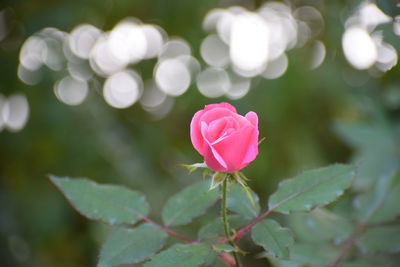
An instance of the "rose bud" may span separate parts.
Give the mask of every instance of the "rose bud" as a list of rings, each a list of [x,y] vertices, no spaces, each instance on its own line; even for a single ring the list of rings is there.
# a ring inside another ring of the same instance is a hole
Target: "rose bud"
[[[204,158],[205,162],[210,169],[220,172],[232,173],[242,169],[255,159],[258,153],[258,137],[259,133],[258,126],[258,118],[256,112],[249,112],[244,116],[239,115],[234,107],[228,103],[213,104],[206,105],[204,109],[196,112],[192,119],[190,127],[190,134],[192,143],[194,147]]]

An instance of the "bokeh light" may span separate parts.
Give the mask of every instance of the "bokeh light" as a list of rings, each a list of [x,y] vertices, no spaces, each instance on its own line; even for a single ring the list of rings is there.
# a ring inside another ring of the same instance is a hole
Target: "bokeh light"
[[[46,42],[39,37],[35,36],[30,36],[24,43],[20,51],[20,62],[24,68],[28,69],[33,71],[38,69],[42,66],[44,58],[48,57],[47,56],[47,47]]]
[[[159,58],[162,60],[169,58],[175,58],[184,55],[189,55],[191,54],[191,50],[190,46],[187,42],[182,39],[178,38],[174,38],[165,43],[162,48]]]
[[[16,132],[22,130],[25,126],[27,122],[29,115],[29,107],[28,102],[24,94],[17,93],[17,94],[10,95],[7,99],[0,97],[0,128],[6,127],[9,131]]]
[[[4,129],[5,125],[5,120],[3,118],[3,114],[2,116],[4,106],[5,106],[6,101],[5,97],[1,94],[0,95],[0,132]]]
[[[153,110],[162,105],[165,100],[167,99],[167,95],[157,87],[156,83],[152,80],[150,80],[145,83],[144,87],[144,91],[142,97],[140,98],[140,102],[142,106],[145,110]]]
[[[170,58],[163,60],[156,66],[154,75],[157,84],[160,89],[165,93],[172,96],[178,96],[183,94],[187,90],[189,86],[191,81],[191,77],[189,69],[187,65],[183,61],[176,58]]]
[[[79,25],[72,30],[69,39],[69,46],[72,52],[78,57],[84,59],[88,59],[90,54],[91,50],[99,37],[102,33],[102,31],[92,25],[87,24]]]
[[[131,19],[126,19],[115,26],[113,30],[111,31],[107,40],[107,44],[109,47],[112,56],[123,65],[125,66],[129,63],[134,63],[139,61],[145,57],[147,50],[147,41],[146,36],[142,28],[135,20]]]
[[[251,79],[240,76],[233,72],[230,72],[229,74],[230,86],[227,92],[226,91],[226,96],[230,99],[234,100],[239,99],[243,97],[249,92],[251,85]]]
[[[283,75],[286,71],[288,66],[288,59],[286,55],[287,54],[281,54],[278,58],[274,60],[269,62],[266,68],[262,74],[263,77],[269,79],[274,79],[278,78]]]
[[[118,108],[125,108],[129,107],[135,103],[140,97],[143,89],[143,84],[140,76],[136,72],[132,71],[122,71],[117,73],[116,73],[109,77],[104,84],[103,95],[107,103],[113,107]]]
[[[23,82],[26,84],[31,85],[35,85],[41,81],[42,77],[42,71],[39,69],[35,70],[31,70],[26,68],[21,64],[19,64],[17,71],[18,78]]]
[[[320,5],[291,5],[287,3],[270,1],[263,4],[256,10],[249,10],[243,7],[234,6],[209,10],[203,20],[203,28],[206,33],[199,46],[201,62],[192,55],[192,44],[179,37],[169,37],[167,32],[159,25],[142,23],[138,18],[130,17],[121,20],[108,32],[90,24],[79,24],[68,33],[54,28],[45,28],[27,39],[22,46],[20,52],[20,63],[17,74],[20,80],[29,85],[35,85],[42,81],[44,70],[42,66],[61,73],[63,78],[54,85],[54,92],[60,101],[69,105],[79,105],[84,101],[93,84],[101,84],[106,103],[115,108],[128,108],[140,99],[142,108],[151,114],[167,114],[168,112],[155,112],[163,107],[165,111],[173,107],[173,98],[181,96],[189,89],[193,81],[202,95],[209,98],[226,97],[230,99],[239,99],[246,96],[254,78],[276,79],[285,75],[289,64],[291,49],[308,49],[310,55],[308,63],[311,70],[320,67],[325,60],[327,52],[322,36],[324,32],[325,24]],[[345,29],[342,36],[342,47],[345,58],[355,69],[364,70],[369,69],[371,76],[380,75],[397,65],[398,58],[396,49],[384,40],[383,36],[376,29],[379,25],[393,22],[393,33],[400,32],[399,19],[392,19],[372,2],[362,2],[345,21]],[[152,76],[149,80],[153,85],[143,87],[141,73],[132,70],[141,62],[150,59],[154,59]],[[160,118],[164,115],[157,115],[153,117]]]
[[[160,54],[166,38],[166,34],[161,27],[159,27],[155,25],[142,25],[142,30],[145,36],[146,40],[146,52],[144,56],[145,59],[148,59],[156,57]]]
[[[343,35],[342,44],[345,56],[350,63],[356,68],[361,70],[370,68],[375,62],[378,54],[376,45],[374,41],[367,31],[359,27],[354,26],[347,29]]]
[[[324,44],[322,41],[316,40],[314,43],[313,48],[313,52],[310,63],[310,67],[311,69],[315,69],[319,67],[323,62],[325,58],[326,54],[326,49]]]
[[[220,39],[218,35],[212,34],[205,38],[201,44],[200,51],[201,55],[205,62],[211,66],[219,68],[227,66],[229,63],[229,47]]]
[[[197,86],[199,90],[203,95],[207,97],[214,98],[219,97],[227,93],[230,87],[230,80],[228,75],[225,70],[221,69],[213,68],[208,68],[198,74],[196,81]]]
[[[72,106],[81,104],[85,99],[88,93],[88,86],[86,82],[87,81],[79,80],[69,76],[66,76],[55,84],[54,91],[55,94],[60,101],[68,105],[72,105]]]
[[[262,69],[268,60],[269,28],[267,24],[259,15],[250,13],[237,15],[232,25],[230,43],[230,54],[233,64],[239,69],[249,72]]]
[[[345,57],[354,68],[361,70],[370,69],[374,67],[370,73],[376,73],[376,69],[383,73],[389,70],[397,64],[397,52],[391,45],[384,42],[383,37],[380,31],[374,31],[378,25],[390,23],[393,20],[373,3],[366,1],[361,3],[359,7],[354,11],[353,15],[348,18],[345,23],[346,30],[345,31],[342,38],[342,45]]]

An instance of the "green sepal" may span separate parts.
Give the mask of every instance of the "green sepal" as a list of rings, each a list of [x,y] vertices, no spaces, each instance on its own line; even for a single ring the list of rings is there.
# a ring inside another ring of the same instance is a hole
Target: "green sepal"
[[[191,173],[199,168],[203,168],[208,169],[208,167],[205,162],[201,163],[197,163],[189,165],[190,164],[178,164],[179,167],[183,167],[187,169],[189,172],[190,173]]]
[[[246,194],[246,195],[250,202],[253,207],[256,207],[255,202],[253,198],[251,189],[249,187],[246,182],[246,181],[250,180],[242,173],[240,172],[236,172],[234,173],[233,174],[234,180],[236,180],[243,188]]]
[[[215,173],[212,177],[212,181],[209,190],[212,190],[219,186],[226,178],[227,180],[228,175],[227,173],[221,172],[215,172]]]
[[[211,175],[209,174],[213,171],[211,169],[207,168],[204,169],[202,175],[204,180],[208,175]]]

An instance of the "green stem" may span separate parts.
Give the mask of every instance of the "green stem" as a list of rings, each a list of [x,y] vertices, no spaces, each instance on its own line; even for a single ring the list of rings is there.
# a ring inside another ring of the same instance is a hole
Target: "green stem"
[[[229,223],[227,217],[226,199],[227,197],[227,187],[228,177],[226,177],[223,182],[222,185],[222,191],[221,210],[221,217],[223,225],[226,238],[228,242],[231,246],[235,248],[235,245],[230,236],[230,230]],[[233,254],[235,261],[237,267],[241,267],[241,265],[238,256],[236,252],[233,252]]]

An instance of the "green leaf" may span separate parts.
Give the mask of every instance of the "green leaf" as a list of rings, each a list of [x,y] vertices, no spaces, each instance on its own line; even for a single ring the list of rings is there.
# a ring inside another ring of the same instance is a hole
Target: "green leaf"
[[[167,202],[163,209],[162,214],[162,218],[165,225],[172,226],[180,225],[188,223],[193,219],[201,215],[212,205],[216,202],[219,197],[219,193],[218,190],[209,190],[210,186],[210,180],[205,180],[193,185],[186,188],[180,192],[171,197]]]
[[[331,166],[305,172],[294,178],[282,181],[279,185],[278,189],[269,199],[269,209],[286,214],[293,211],[308,211],[314,208],[326,205],[334,201],[343,194],[344,190],[350,186],[355,172],[353,166],[349,165],[336,164]]]
[[[224,231],[222,221],[221,223],[221,218],[217,218],[212,221],[201,228],[200,229],[198,233],[198,239],[203,241],[207,239],[211,241],[217,239],[222,236],[224,235]],[[249,221],[242,216],[236,215],[232,215],[227,217],[231,228],[234,229],[242,226]]]
[[[272,265],[272,266],[277,267],[300,267],[305,265],[292,261],[288,260],[284,260],[276,258],[271,255],[267,253],[265,253],[261,256],[268,258],[268,259]]]
[[[396,226],[382,226],[370,228],[357,240],[357,244],[364,253],[387,252],[395,253],[400,252],[400,226],[394,225]]]
[[[153,257],[151,261],[145,264],[144,267],[195,267],[203,264],[211,257],[215,257],[215,252],[209,247],[203,244],[178,244],[160,253]]]
[[[364,191],[370,188],[380,176],[384,172],[388,169],[398,168],[400,161],[397,150],[397,138],[395,132],[389,127],[387,123],[376,123],[355,122],[339,121],[335,123],[334,128],[337,134],[347,143],[356,149],[352,161],[357,164],[357,174],[352,187],[357,191]]]
[[[122,228],[118,228],[112,232],[110,236],[102,247],[98,267],[105,267],[114,266],[122,264],[130,264],[142,261],[152,256],[157,251],[162,248],[168,235],[163,230],[156,226],[151,224],[145,223],[134,229]]]
[[[372,223],[383,222],[389,221],[393,220],[400,215],[399,202],[400,204],[400,184],[398,184],[391,188],[391,189],[388,193],[385,200],[383,205],[375,212],[369,221]]]
[[[353,231],[353,227],[351,223],[345,218],[338,215],[326,209],[319,208],[309,213],[299,212],[294,213],[289,216],[289,221],[290,227],[294,232],[294,234],[298,240],[308,242],[321,242],[333,240],[335,243],[339,243],[345,240]]]
[[[251,232],[251,236],[254,242],[259,245],[263,247],[268,253],[275,257],[283,259],[289,259],[289,248],[294,242],[293,238],[290,231],[286,228],[282,228],[277,222],[271,219],[267,219],[262,221],[254,226]]]
[[[381,123],[367,124],[369,123],[350,121],[337,121],[334,126],[335,132],[348,144],[353,147],[357,149],[364,149],[362,150],[370,149],[374,147],[391,147],[396,144],[395,137],[392,131],[388,128],[386,124]]]
[[[335,260],[339,252],[338,248],[331,245],[322,243],[317,246],[314,244],[305,244],[295,243],[291,248],[290,252],[290,256],[291,260],[302,265],[299,266],[316,267],[326,266],[330,263]]]
[[[361,261],[349,262],[344,262],[339,264],[339,267],[372,267],[377,266],[372,263],[365,260],[359,260]]]
[[[251,219],[258,216],[260,212],[260,206],[258,200],[258,196],[253,192],[251,192],[253,201],[254,201],[254,207],[247,196],[245,189],[240,184],[235,184],[229,187],[229,191],[227,195],[227,208],[231,211],[235,212],[242,215],[247,219]]]
[[[137,192],[133,191],[121,186],[111,185],[101,185],[84,178],[60,178],[50,174],[49,178],[63,194],[75,209],[80,213],[90,219],[100,220],[110,224],[134,224],[142,218],[147,216],[149,209],[149,207],[143,195]]]
[[[398,208],[398,204],[400,200],[400,175],[396,175],[393,172],[389,173],[382,173],[373,190],[369,191],[359,195],[355,198],[354,205],[356,209],[357,220],[363,223],[367,222],[374,223],[389,221],[395,218],[400,212]]]

